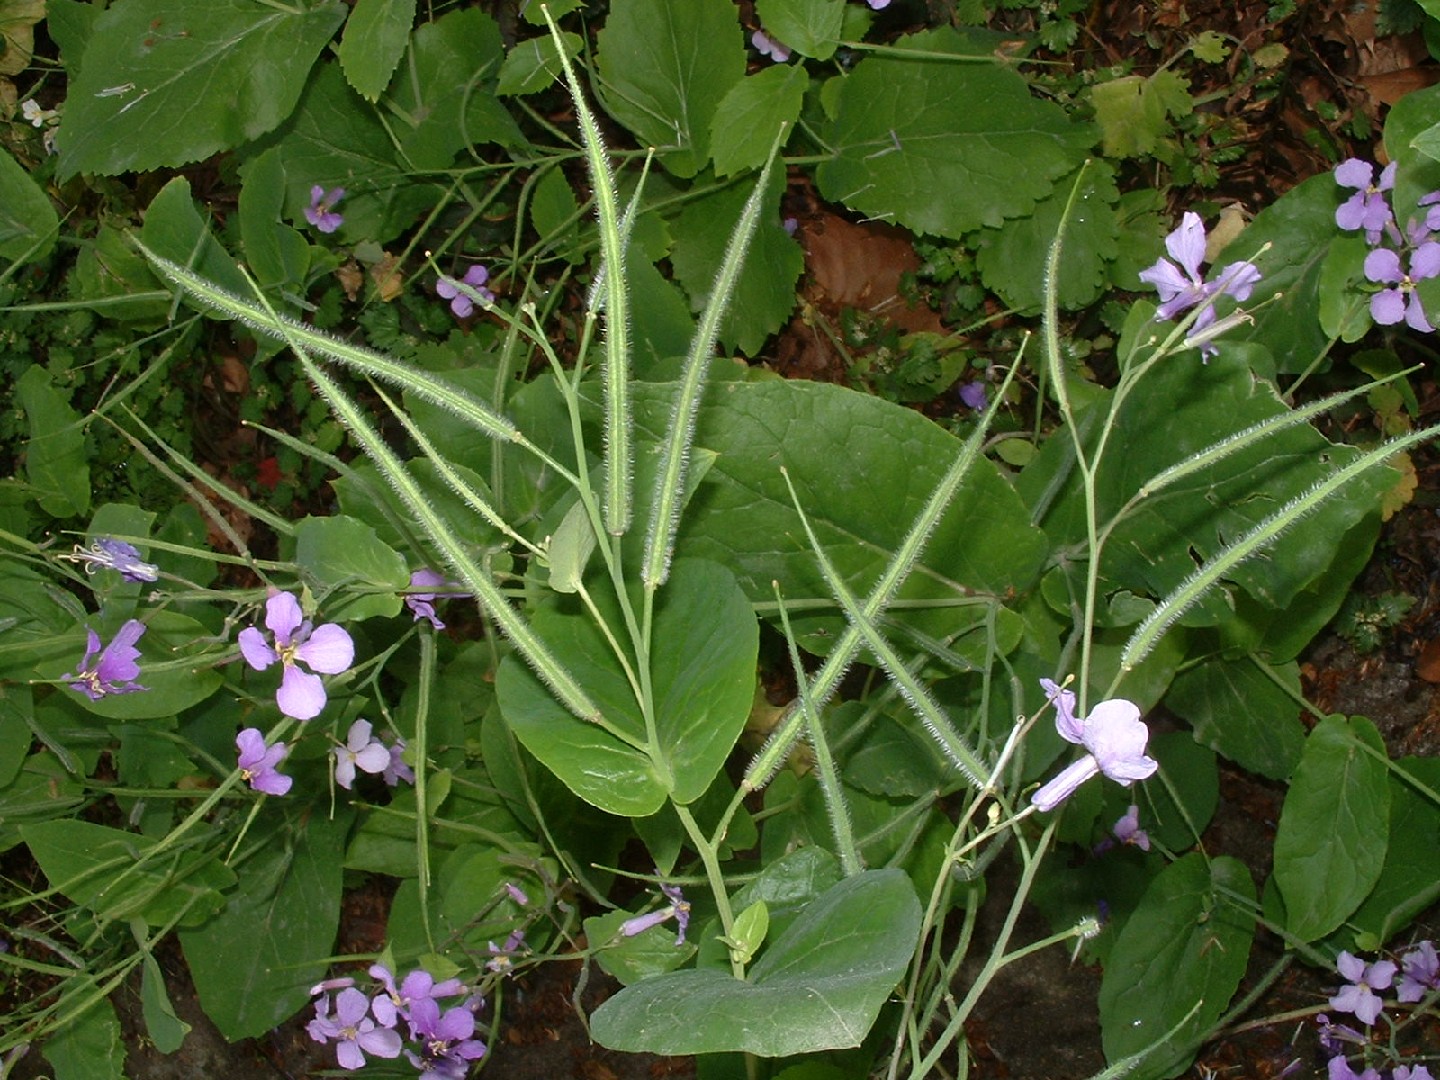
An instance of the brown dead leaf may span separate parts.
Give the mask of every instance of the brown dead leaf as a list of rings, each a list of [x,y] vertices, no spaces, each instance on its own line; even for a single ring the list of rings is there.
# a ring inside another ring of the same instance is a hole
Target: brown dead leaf
[[[386,252],[382,259],[368,269],[380,301],[391,302],[403,293],[403,276],[400,271],[400,262],[397,256]]]
[[[338,280],[350,301],[354,301],[357,297],[364,284],[364,273],[359,265],[354,259],[351,259],[336,269],[335,273]]]
[[[1431,683],[1440,683],[1440,639],[1431,639],[1423,647],[1416,661],[1415,671],[1418,678]]]

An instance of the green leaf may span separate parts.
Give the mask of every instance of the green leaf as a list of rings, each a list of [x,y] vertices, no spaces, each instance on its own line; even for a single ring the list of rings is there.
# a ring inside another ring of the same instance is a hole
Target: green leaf
[[[315,58],[345,17],[346,5],[332,0],[307,9],[289,9],[243,0],[210,0],[199,9],[189,0],[119,0],[97,18],[80,74],[70,86],[65,116],[58,137],[60,179],[80,173],[113,174],[187,164],[254,139],[277,127],[293,111]]]
[[[119,1021],[110,999],[101,998],[85,1011],[65,1024],[44,1042],[41,1053],[54,1069],[54,1080],[125,1080],[126,1074],[124,1070],[126,1047]]]
[[[1177,860],[1156,877],[1119,935],[1106,964],[1099,999],[1104,1051],[1113,1064],[1160,1043],[1159,1048],[1128,1076],[1138,1080],[1179,1075],[1187,1067],[1199,1042],[1222,1014],[1245,972],[1254,931],[1254,918],[1243,905],[1256,897],[1253,883],[1244,865],[1229,857],[1210,859],[1196,851]],[[1178,1025],[1183,1025],[1170,1038],[1162,1038]]]
[[[1157,474],[1252,426],[1283,416],[1287,410],[1270,383],[1256,379],[1243,359],[1227,352],[1222,340],[1220,356],[1206,364],[1180,356],[1154,367],[1145,377],[1145,394],[1131,395],[1120,408],[1110,445],[1125,449],[1107,456],[1095,481],[1098,518],[1102,523],[1132,504],[1106,543],[1102,592],[1124,587],[1137,595],[1166,596],[1195,572],[1197,561],[1211,559],[1295,497],[1309,491],[1359,457],[1353,448],[1332,444],[1307,424],[1291,425],[1255,441],[1143,498],[1139,494]],[[1336,539],[1378,508],[1380,496],[1393,482],[1384,469],[1374,469],[1320,507],[1302,528],[1288,530],[1260,556],[1235,566],[1227,578],[1262,606],[1283,611],[1334,563]],[[1043,524],[1055,544],[1081,542],[1085,536],[1085,497],[1073,468]],[[1067,437],[1050,440],[1017,483],[1022,494],[1039,501],[1074,452]],[[1183,616],[1183,625],[1233,624],[1238,618],[1223,589],[1216,589]],[[1078,421],[1092,445],[1099,425],[1087,410],[1109,409],[1108,399],[1082,409]]]
[[[335,602],[326,611],[328,620],[357,620],[375,616],[392,616],[399,613],[402,602],[399,593],[408,587],[409,572],[404,558],[378,538],[374,529],[354,519],[342,516],[306,517],[295,526],[295,561],[320,587],[336,589]]]
[[[780,938],[770,945],[742,981],[716,969],[676,971],[623,989],[591,1015],[592,1035],[600,1044],[619,1051],[683,1055],[739,1050],[764,1057],[780,1057],[860,1045],[913,955],[921,912],[913,887],[901,870],[867,870],[838,883],[808,905]]]
[[[145,245],[157,254],[189,268],[219,286],[237,295],[251,296],[250,285],[233,260],[211,234],[205,220],[196,208],[188,179],[178,176],[168,182],[155,197],[146,211],[140,237]],[[199,309],[212,318],[224,318],[202,304]]]
[[[804,69],[797,65],[776,65],[762,70],[735,83],[726,94],[712,124],[711,153],[717,175],[722,178],[740,172],[760,168],[765,163],[777,132],[784,126],[788,129],[799,117],[805,93],[810,81]]]
[[[1067,177],[1023,220],[1007,222],[1003,228],[982,230],[976,260],[985,284],[1015,309],[1038,311],[1042,301],[1046,262],[1076,181],[1081,182],[1063,236],[1063,254],[1056,283],[1059,307],[1073,311],[1097,300],[1106,282],[1105,264],[1118,254],[1115,206],[1119,197],[1113,166],[1101,161],[1091,162],[1082,175]]]
[[[63,518],[86,513],[90,500],[90,477],[82,418],[55,388],[45,368],[32,364],[15,383],[15,402],[23,410],[28,426],[28,440],[25,445],[25,475],[41,508],[53,518]]]
[[[183,911],[185,925],[195,924],[220,907],[221,891],[233,885],[237,876],[210,853],[198,850],[173,849],[136,868],[136,860],[156,846],[155,838],[72,819],[21,826],[21,836],[52,886],[75,903],[88,908],[104,919],[126,920],[138,915],[151,925],[162,925]]]
[[[755,13],[766,33],[802,55],[821,60],[830,59],[841,39],[845,5],[844,0],[756,0]]]
[[[1387,942],[1440,897],[1440,882],[1433,870],[1432,856],[1440,842],[1440,806],[1393,773],[1388,780],[1391,794],[1390,828],[1383,869],[1369,895],[1336,932],[1334,948],[1370,951]],[[1394,764],[1434,790],[1440,790],[1440,759],[1409,757],[1400,759]]]
[[[278,152],[273,148],[252,159],[244,175],[238,202],[240,237],[251,272],[261,286],[280,286],[297,287],[304,282],[310,263],[310,246],[303,235],[282,220],[286,192],[284,168]]]
[[[213,657],[194,667],[183,660],[196,641],[209,636],[211,632],[194,618],[176,611],[160,609],[145,613],[146,632],[139,641],[141,673],[138,682],[147,689],[143,692],[107,695],[96,701],[70,690],[66,699],[74,706],[107,718],[129,720],[171,718],[212,695],[223,683],[223,678],[213,665]],[[86,642],[84,632],[73,632],[65,638],[67,657],[42,666],[49,677],[56,679],[72,671],[84,653]],[[93,626],[107,643],[119,625],[112,618],[113,625],[93,619]]]
[[[773,600],[772,582],[779,581],[786,597],[818,597],[830,594],[805,541],[780,470],[786,467],[827,555],[857,595],[866,595],[960,449],[959,440],[912,410],[838,386],[786,380],[725,384],[710,391],[715,403],[702,407],[696,444],[718,454],[680,531],[679,552],[713,559],[730,566],[753,602]],[[898,595],[904,601],[974,599],[977,594],[1000,596],[1032,586],[1048,550],[1046,536],[1031,525],[1024,504],[992,463],[977,461]],[[976,627],[977,610],[946,603],[931,609],[892,610],[887,624],[912,627],[942,641]],[[843,622],[836,616],[795,613],[791,621],[805,648],[824,656]],[[663,430],[667,398],[660,390],[640,422],[653,430]],[[1001,620],[1000,648],[1014,628]]]
[[[772,175],[763,216],[755,232],[739,282],[721,322],[720,339],[725,346],[753,356],[759,352],[767,338],[784,324],[795,304],[795,282],[805,267],[802,248],[786,233],[779,219],[779,203],[785,183],[783,170],[776,169]],[[738,219],[752,188],[743,182],[688,200],[676,225],[676,240],[670,256],[674,273],[690,297],[692,311],[702,311],[708,301]]]
[[[1288,374],[1303,371],[1322,353],[1327,341],[1319,320],[1319,280],[1331,241],[1338,236],[1333,214],[1343,198],[1331,174],[1327,173],[1305,180],[1259,213],[1252,222],[1215,257],[1214,264],[1221,266],[1236,260],[1253,260],[1264,275],[1244,307],[1254,313],[1254,327],[1233,330],[1227,337],[1265,346],[1275,358],[1278,371]]]
[[[734,5],[728,0],[616,0],[596,41],[604,107],[643,144],[655,147],[665,168],[679,177],[695,176],[709,158],[711,127],[720,104],[731,87],[744,76],[746,53]]]
[[[0,150],[0,258],[12,260],[40,261],[53,249],[58,231],[58,216],[47,195],[7,151]]]
[[[1305,732],[1296,707],[1296,697],[1286,692],[1286,686],[1299,696],[1298,668],[1293,663],[1267,670],[1259,660],[1247,659],[1235,661],[1213,659],[1178,674],[1165,699],[1165,705],[1193,726],[1195,740],[1253,772],[1277,781],[1289,777],[1300,759],[1305,742]]]
[[[1164,69],[1147,78],[1136,75],[1127,75],[1094,86],[1089,93],[1102,134],[1102,144],[1105,155],[1112,158],[1141,157],[1154,153],[1162,138],[1170,133],[1169,116],[1181,117],[1189,114],[1194,106],[1184,77],[1169,69]]]
[[[438,20],[421,26],[413,35],[406,59],[406,77],[397,81],[386,99],[391,111],[388,120],[398,138],[402,159],[415,169],[441,169],[450,166],[456,153],[469,144],[489,141],[486,102],[494,103],[492,92],[504,54],[499,27],[493,18],[475,7],[451,12]]]
[[[568,713],[524,664],[511,655],[503,661],[495,684],[504,717],[525,747],[580,797],[611,813],[640,817],[655,813],[668,797],[683,806],[703,796],[742,731],[753,697],[759,628],[749,603],[726,569],[700,560],[681,560],[658,595],[652,640],[659,644],[651,665],[658,746],[646,751]],[[643,746],[646,728],[629,684],[591,618],[540,609],[534,617],[534,631],[572,665],[572,675],[594,696],[607,720]]]
[[[30,65],[33,53],[35,25],[46,17],[46,0],[0,0],[0,42],[3,46],[3,53],[0,57],[0,75],[12,76],[21,73]]]
[[[1361,235],[1341,235],[1332,240],[1321,267],[1317,285],[1319,296],[1318,316],[1323,333],[1349,343],[1360,340],[1372,326],[1365,286],[1364,261],[1370,247]]]
[[[384,91],[409,42],[409,33],[415,17],[416,0],[357,0],[347,20],[339,51],[339,60],[348,82],[362,96],[374,103]]]
[[[496,92],[501,95],[524,95],[536,93],[550,87],[562,72],[557,46],[553,37],[548,35],[520,42],[507,54],[501,69]],[[579,55],[583,42],[579,36],[569,32],[561,34],[567,56],[572,60]]]
[[[303,209],[309,205],[312,185],[346,188],[348,194],[342,206],[345,222],[337,236],[363,238],[384,244],[435,203],[439,188],[415,182],[399,158],[390,130],[378,120],[375,110],[349,88],[336,64],[322,64],[306,87],[293,119],[273,145],[281,160],[289,218],[303,222]],[[256,158],[272,144],[268,140],[256,147]],[[241,167],[241,177],[247,180],[251,161]]]
[[[200,928],[181,931],[180,940],[204,1011],[228,1040],[259,1036],[302,1008],[309,1002],[309,988],[326,975],[338,925],[342,878],[340,853],[353,816],[347,805],[329,813],[306,814],[303,827],[288,824],[246,861],[240,885],[225,909]],[[249,841],[258,840],[257,830],[251,829]]]
[[[142,960],[141,1005],[148,1036],[160,1053],[169,1055],[179,1049],[192,1026],[177,1016],[166,989],[165,978],[152,953],[146,951]]]
[[[1322,721],[1311,731],[1285,801],[1275,839],[1275,880],[1284,899],[1290,932],[1302,941],[1312,941],[1332,931],[1361,904],[1377,882],[1385,861],[1390,811],[1390,795],[1383,739],[1367,719],[1332,716]]]
[[[830,122],[822,129],[821,140],[834,154],[816,168],[816,180],[823,195],[862,213],[922,232],[953,239],[982,226],[999,227],[1005,219],[1026,215],[1055,188],[1055,180],[1078,166],[1097,135],[1092,127],[1073,124],[1059,106],[1033,99],[1023,77],[994,61],[976,61],[978,54],[956,31],[941,29],[901,38],[894,46],[898,54],[866,57],[841,82]],[[921,63],[902,55],[909,50],[956,55],[952,63],[928,59]]]

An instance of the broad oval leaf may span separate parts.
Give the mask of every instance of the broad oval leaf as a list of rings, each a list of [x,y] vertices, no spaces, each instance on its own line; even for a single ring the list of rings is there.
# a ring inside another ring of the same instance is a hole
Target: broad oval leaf
[[[614,1050],[679,1055],[741,1051],[771,1058],[860,1045],[913,955],[922,913],[912,885],[902,870],[867,870],[839,882],[809,904],[783,935],[765,950],[744,981],[716,968],[669,973],[626,988],[604,1003],[590,1018],[594,1040]]]
[[[351,518],[337,515],[323,518],[310,517],[302,520],[295,527],[295,560],[318,584],[335,588],[340,602],[326,610],[327,621],[338,619],[356,620],[374,616],[393,616],[401,610],[400,592],[409,586],[409,574],[404,558],[381,540],[370,526]]]
[[[1312,941],[1334,930],[1369,895],[1383,869],[1389,832],[1390,795],[1383,739],[1368,719],[1331,716],[1312,729],[1284,802],[1275,842],[1275,880],[1284,899],[1289,931],[1302,941]]]
[[[731,87],[744,76],[746,55],[732,0],[615,0],[596,44],[605,108],[644,144],[657,148],[663,166],[679,177],[694,176],[709,158],[711,124],[722,100]]]
[[[1005,219],[1026,215],[1053,190],[1055,179],[1078,166],[1098,133],[1090,126],[1073,124],[1058,106],[1032,98],[1026,80],[999,61],[986,57],[954,30],[940,29],[899,39],[892,54],[866,57],[843,81],[836,96],[834,119],[822,129],[822,144],[834,148],[834,156],[817,167],[816,180],[823,194],[865,214],[934,235],[955,238],[980,226],[999,227]],[[908,60],[903,51],[956,55],[954,62]]]
[[[60,178],[65,179],[79,173],[112,174],[186,164],[250,141],[277,127],[294,109],[316,57],[345,17],[346,6],[334,0],[306,9],[234,0],[119,0],[97,18],[79,76],[71,86],[58,138]]]
[[[1119,934],[1105,966],[1099,1001],[1105,1055],[1112,1064],[1154,1047],[1154,1052],[1127,1075],[1133,1080],[1177,1076],[1187,1067],[1197,1044],[1224,1011],[1245,973],[1256,920],[1246,909],[1253,906],[1255,887],[1244,864],[1225,856],[1207,861],[1198,851],[1177,860],[1156,877]]]
[[[651,669],[660,760],[598,725],[579,720],[561,706],[527,666],[511,655],[502,662],[495,685],[503,716],[526,748],[581,798],[610,813],[642,818],[658,811],[668,797],[684,805],[703,795],[742,731],[753,697],[759,628],[749,603],[729,572],[717,564],[694,559],[677,561],[658,599],[652,639],[658,648]],[[631,686],[591,617],[540,609],[533,618],[534,631],[568,664],[571,674],[598,703],[607,721],[642,746],[647,734]]]

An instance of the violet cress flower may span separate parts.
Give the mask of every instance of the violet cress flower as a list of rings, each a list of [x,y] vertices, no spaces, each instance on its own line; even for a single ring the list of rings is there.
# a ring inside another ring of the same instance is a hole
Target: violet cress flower
[[[1033,794],[1031,801],[1041,811],[1053,810],[1091,777],[1101,773],[1125,786],[1153,775],[1159,764],[1145,754],[1148,732],[1137,705],[1125,699],[1111,699],[1098,703],[1084,719],[1074,716],[1075,697],[1072,692],[1060,688],[1050,680],[1041,681],[1056,709],[1056,728],[1063,739],[1083,746],[1088,752]]]
[[[278,593],[267,599],[265,624],[273,636],[273,644],[254,626],[239,633],[238,641],[244,660],[255,670],[262,671],[278,661],[283,667],[282,683],[275,697],[284,715],[301,720],[311,719],[322,711],[328,699],[324,685],[318,676],[301,668],[301,663],[325,674],[338,674],[348,670],[354,660],[354,646],[350,634],[334,623],[312,628],[310,621],[304,619],[298,600],[290,593]]]

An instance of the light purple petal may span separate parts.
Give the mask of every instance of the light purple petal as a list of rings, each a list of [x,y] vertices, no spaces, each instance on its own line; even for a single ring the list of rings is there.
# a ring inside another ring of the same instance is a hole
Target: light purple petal
[[[1392,190],[1395,184],[1398,164],[1392,161],[1383,168],[1377,186],[1377,190],[1382,192]]]
[[[293,778],[270,769],[256,774],[251,778],[250,785],[253,789],[274,796],[283,796],[292,788]]]
[[[1397,283],[1403,280],[1403,273],[1398,253],[1387,248],[1379,248],[1368,253],[1364,261],[1364,272],[1367,279],[1373,282],[1384,283]]]
[[[355,754],[355,763],[358,768],[369,774],[381,774],[390,764],[390,754],[388,748],[376,740]]]
[[[1410,266],[1409,275],[1412,281],[1419,281],[1440,275],[1440,242],[1428,241],[1416,248],[1410,257]]]
[[[489,269],[482,264],[476,264],[469,268],[461,280],[477,291],[489,291],[480,289],[489,279]]]
[[[348,730],[345,744],[345,748],[351,751],[358,751],[365,748],[371,742],[372,726],[369,721],[362,719],[357,719]]]
[[[1364,225],[1366,214],[1366,199],[1363,192],[1357,192],[1340,205],[1335,212],[1335,222],[1340,229],[1353,231],[1361,229]]]
[[[1206,246],[1205,231],[1201,218],[1194,211],[1187,211],[1182,216],[1181,224],[1167,236],[1165,243],[1167,251],[1193,281],[1198,282],[1200,278],[1200,266],[1204,259]]]
[[[354,643],[348,632],[334,623],[318,626],[295,654],[298,659],[303,661],[314,670],[327,674],[339,674],[349,669],[354,659]]]
[[[1076,696],[1073,691],[1062,688],[1052,680],[1043,678],[1039,681],[1049,700],[1056,708],[1056,728],[1061,737],[1074,745],[1082,742],[1084,723],[1075,714]]]
[[[263,671],[279,659],[278,654],[266,641],[260,630],[254,627],[247,627],[238,634],[238,642],[242,655],[251,668],[258,671]]]
[[[1362,980],[1365,972],[1365,962],[1347,951],[1343,951],[1337,956],[1336,965],[1338,973],[1348,981],[1352,983],[1356,983]]]
[[[1367,985],[1374,989],[1387,989],[1392,985],[1394,977],[1397,972],[1397,966],[1394,962],[1387,960],[1382,960],[1368,966],[1365,970],[1364,980]]]
[[[1372,164],[1361,159],[1351,158],[1338,165],[1334,171],[1335,179],[1339,185],[1363,191],[1369,187],[1374,173],[1374,168]]]
[[[619,932],[623,937],[633,937],[665,922],[672,914],[671,910],[667,907],[626,920],[621,926]]]
[[[266,747],[263,735],[258,729],[252,727],[240,731],[236,738],[236,744],[239,751],[238,768],[247,771],[252,771],[263,761]]]
[[[276,696],[277,703],[284,715],[300,720],[311,720],[322,711],[327,701],[327,694],[322,681],[318,676],[308,673],[293,664],[285,666],[281,684]]]
[[[1410,327],[1418,332],[1425,333],[1433,332],[1434,328],[1429,321],[1417,292],[1411,291],[1405,307],[1405,321]]]
[[[1370,299],[1371,315],[1375,322],[1381,325],[1391,325],[1401,322],[1406,316],[1406,306],[1404,296],[1399,289],[1387,289],[1372,295]]]
[[[352,788],[356,773],[355,759],[353,754],[343,747],[334,747],[332,751],[336,757],[335,780],[341,787],[348,790]]]
[[[1222,292],[1242,302],[1248,299],[1254,287],[1261,279],[1261,272],[1249,261],[1242,261],[1227,265],[1216,277],[1214,284],[1218,292]]]
[[[304,620],[302,611],[298,601],[292,594],[283,592],[270,597],[266,603],[266,611],[265,624],[274,636],[277,646],[283,647],[290,645],[295,631],[300,628]]]
[[[370,1000],[360,989],[348,988],[338,994],[335,1001],[335,1017],[342,1026],[354,1026],[365,1017],[370,1007]]]
[[[1152,266],[1140,272],[1138,276],[1141,281],[1156,288],[1163,302],[1169,301],[1190,289],[1192,284],[1170,260],[1161,258]]]
[[[1030,800],[1040,811],[1050,811],[1066,799],[1086,781],[1100,772],[1099,767],[1093,755],[1088,754],[1070,765],[1048,783],[1035,792]]]
[[[402,1048],[402,1040],[398,1033],[386,1027],[378,1027],[360,1033],[357,1040],[361,1048],[366,1052],[381,1058],[394,1058],[399,1056]]]
[[[343,1068],[354,1071],[364,1067],[366,1060],[362,1051],[355,1041],[341,1040],[336,1047],[337,1063]]]
[[[1124,699],[1111,699],[1097,704],[1085,721],[1084,744],[1094,756],[1101,771],[1112,779],[1124,784],[1149,777],[1158,769],[1158,763],[1144,754],[1149,732],[1135,704]]]

